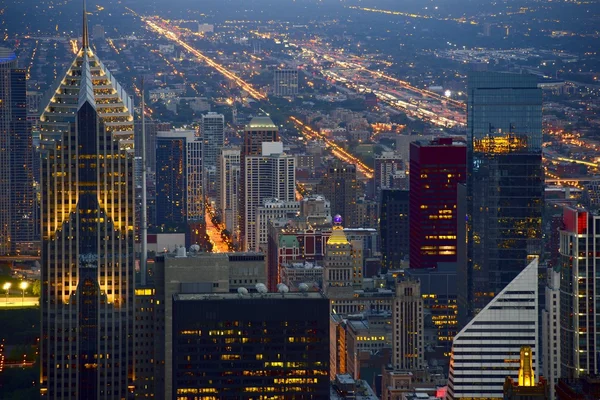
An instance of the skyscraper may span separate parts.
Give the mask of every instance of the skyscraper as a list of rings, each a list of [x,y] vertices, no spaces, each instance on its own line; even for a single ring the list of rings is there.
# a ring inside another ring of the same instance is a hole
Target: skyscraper
[[[436,268],[440,262],[457,262],[457,184],[466,182],[466,145],[453,142],[452,138],[439,138],[429,142],[412,142],[410,148],[410,268]]]
[[[467,200],[468,236],[467,263],[458,267],[467,271],[459,275],[467,277],[467,290],[458,294],[460,321],[462,326],[478,312],[518,274],[532,257],[541,254],[543,194],[543,174],[541,158],[542,130],[542,90],[537,88],[537,78],[532,75],[474,71],[469,75],[468,86],[467,130]]]
[[[389,151],[384,151],[381,156],[375,157],[374,166],[374,191],[375,199],[380,199],[380,194],[383,189],[406,189],[406,187],[400,187],[394,183],[402,181],[406,176],[406,172],[404,167],[404,163],[399,154]]]
[[[448,385],[448,400],[463,398],[503,398],[503,386],[506,377],[519,378],[520,353],[522,346],[530,346],[533,356],[533,371],[539,374],[538,363],[540,349],[538,339],[538,262],[537,257],[477,314],[455,337],[453,342]]]
[[[278,128],[269,117],[254,117],[244,129],[244,140],[242,145],[240,161],[241,163],[239,201],[240,220],[239,218],[240,238],[242,242],[246,236],[246,191],[245,187],[246,183],[245,179],[246,173],[246,157],[251,156],[258,156],[262,155],[262,142],[279,142]]]
[[[341,215],[345,225],[349,227],[357,227],[356,206],[359,188],[359,184],[357,177],[356,165],[352,164],[346,164],[336,161],[328,169],[326,174],[317,186],[317,193],[322,194],[331,204],[332,214],[337,214]]]
[[[212,194],[215,190],[215,185],[218,178],[216,172],[217,165],[220,152],[223,147],[225,142],[224,131],[224,116],[221,114],[210,112],[202,116],[201,123],[201,134],[203,146],[202,153],[203,151],[202,166],[203,170],[206,175],[207,191]]]
[[[239,229],[238,200],[240,184],[240,151],[239,147],[233,148],[223,148],[218,159],[217,168],[217,207],[228,231],[232,234],[234,242],[239,241]]]
[[[396,296],[393,301],[392,313],[393,317],[392,341],[393,355],[392,363],[395,370],[418,370],[425,367],[424,352],[424,315],[423,300],[421,296],[420,285],[419,280],[406,279],[396,283]]]
[[[385,189],[381,191],[381,198],[379,226],[381,237],[382,265],[382,269],[384,270],[401,268],[401,264],[405,256],[407,256],[409,251],[409,191],[405,190],[393,190]]]
[[[166,132],[159,132],[156,141],[156,202],[157,206],[156,221],[157,226],[174,227],[179,224],[186,224],[196,222],[202,222],[204,218],[204,203],[202,193],[202,143],[193,130],[173,130]]]
[[[41,394],[49,399],[104,399],[127,398],[133,381],[134,327],[134,190],[133,177],[134,169],[132,101],[112,75],[100,61],[89,44],[86,13],[84,8],[82,46],[64,77],[60,80],[41,116],[42,189],[42,290],[41,294],[42,324],[40,344]]]
[[[598,340],[599,334],[596,320],[599,309],[600,296],[598,292],[598,276],[600,272],[597,266],[600,259],[597,247],[600,242],[600,216],[592,214],[588,210],[565,207],[563,219],[564,229],[560,229],[560,296],[559,303],[560,333],[554,330],[554,334],[560,334],[560,371],[563,378],[574,379],[588,375],[595,376],[600,372],[600,355],[598,351]]]
[[[16,55],[8,48],[0,47],[0,226],[0,255],[19,253],[23,251],[32,250],[35,239],[36,208],[33,181],[33,159],[32,136],[27,117],[26,75],[28,71],[17,67]]]
[[[279,142],[262,142],[262,155],[251,155],[244,158],[245,163],[244,188],[244,220],[243,224],[245,228],[243,239],[244,251],[259,251],[259,246],[257,212],[258,207],[262,205],[264,200],[275,198],[284,201],[295,201],[295,157],[283,153],[283,144]]]

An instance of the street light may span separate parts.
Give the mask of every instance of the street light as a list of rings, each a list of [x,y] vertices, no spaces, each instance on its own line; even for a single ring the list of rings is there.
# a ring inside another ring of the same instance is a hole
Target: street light
[[[28,286],[28,282],[26,281],[22,281],[20,284],[20,288],[22,291],[22,305],[24,305],[24,293]]]
[[[9,291],[11,287],[11,283],[10,282],[6,282],[3,286],[3,288],[6,292],[6,304],[8,304],[8,299]]]

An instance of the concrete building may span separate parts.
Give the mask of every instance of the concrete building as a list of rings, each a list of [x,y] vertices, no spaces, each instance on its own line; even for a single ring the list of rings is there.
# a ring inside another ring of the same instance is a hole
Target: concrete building
[[[225,125],[224,116],[221,114],[210,112],[201,116],[201,127],[200,134],[203,145],[203,149],[202,167],[204,171],[216,171],[219,156],[225,143],[224,127]],[[215,187],[217,178],[216,174],[208,174],[206,178],[207,189],[207,193],[216,193]]]
[[[560,290],[561,278],[560,267],[548,268],[547,277],[547,283],[545,289],[545,306],[542,312],[542,354],[543,359],[542,363],[542,374],[548,382],[549,386],[549,399],[555,400],[556,396],[555,392],[555,388],[561,376],[561,337],[560,330],[561,322],[560,318],[561,306],[561,299]]]
[[[423,331],[424,333],[423,301],[421,294],[419,281],[407,279],[397,283],[396,288],[396,296],[393,302],[393,307],[392,311],[393,319],[393,343],[392,341],[393,354],[392,365],[395,370],[407,370],[411,371],[423,369],[425,365],[424,354],[424,344]]]
[[[261,155],[249,155],[244,157],[244,202],[243,225],[245,229],[243,239],[243,249],[254,251],[259,250],[258,225],[258,209],[265,199],[275,198],[284,201],[295,201],[295,157],[283,153],[283,146],[281,142],[263,142]]]
[[[298,216],[300,212],[300,202],[294,200],[290,201],[286,201],[274,198],[275,199],[264,199],[261,205],[256,208],[256,228],[257,248],[254,250],[267,252],[267,240],[269,223],[274,220],[285,218],[292,218]]]
[[[455,337],[453,341],[448,387],[448,400],[463,398],[503,398],[503,386],[507,375],[517,380],[519,376],[520,354],[521,346],[530,346],[532,353],[532,368],[534,372],[539,371],[538,366],[539,349],[538,338],[538,259],[536,258],[481,310]]]
[[[282,264],[280,268],[280,282],[286,284],[292,291],[299,290],[299,286],[302,282],[306,284],[313,290],[317,289],[322,286],[323,278],[323,267],[309,262],[294,262],[292,263]]]
[[[287,69],[278,69],[274,71],[274,95],[280,97],[293,97],[298,95],[298,69],[285,68]]]
[[[600,256],[595,250],[600,238],[600,216],[587,210],[570,207],[564,207],[563,224],[564,228],[560,230],[560,316],[560,370],[562,378],[575,379],[586,375],[597,376],[599,372],[600,355],[597,350],[597,339],[600,334],[596,325],[597,313],[600,312],[598,304],[600,300],[597,285],[597,276],[600,272],[597,267]]]
[[[240,149],[235,147],[222,148],[217,166],[217,208],[225,224],[227,230],[231,233],[235,244],[239,241],[239,218],[238,209],[239,203],[240,179],[241,166],[240,163]]]
[[[349,294],[353,293],[355,287],[361,287],[362,283],[362,257],[358,258],[357,250],[353,244],[347,238],[341,225],[341,218],[339,215],[334,218],[334,225],[332,233],[327,242],[324,263],[324,268],[323,291],[328,298],[336,298],[345,297]]]
[[[383,313],[381,314],[367,314],[365,318],[358,319],[348,318],[346,323],[347,363],[347,371],[349,375],[356,379],[362,376],[361,369],[363,362],[368,360],[373,354],[385,348],[392,348],[392,318],[390,313]]]
[[[269,117],[254,117],[244,129],[244,139],[241,150],[240,161],[241,170],[240,171],[240,184],[238,209],[240,216],[240,239],[243,248],[246,248],[247,224],[246,205],[248,201],[246,198],[246,158],[252,156],[262,156],[263,153],[262,142],[279,142],[278,128]],[[255,227],[253,226],[248,230],[254,231]],[[268,197],[279,197],[272,195]]]
[[[173,362],[171,349],[173,345],[174,335],[172,330],[173,318],[173,296],[177,294],[204,293],[223,293],[236,292],[238,288],[243,287],[255,292],[256,283],[266,283],[266,267],[264,254],[254,253],[199,253],[187,252],[182,246],[175,252],[159,256],[151,264],[147,287],[137,286],[136,307],[145,319],[138,318],[136,323],[140,335],[151,334],[152,340],[146,340],[147,336],[138,336],[138,355],[154,360],[137,372],[136,377],[142,387],[152,381],[155,397],[170,400],[172,395],[173,380],[172,373]],[[148,303],[153,304],[152,310],[147,309]]]
[[[400,171],[405,172],[404,163],[399,154],[392,151],[385,151],[379,156],[375,157],[374,176],[374,189],[375,199],[380,199],[381,191],[385,189],[401,189],[394,186],[394,177],[396,177]]]

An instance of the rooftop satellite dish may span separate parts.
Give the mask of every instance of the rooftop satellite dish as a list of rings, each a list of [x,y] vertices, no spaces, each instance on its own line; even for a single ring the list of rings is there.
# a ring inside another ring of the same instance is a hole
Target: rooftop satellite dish
[[[288,286],[282,283],[281,282],[278,286],[278,291],[283,294],[289,292],[289,290]]]
[[[301,292],[307,292],[309,288],[309,286],[305,283],[300,283],[298,287]]]
[[[262,283],[258,283],[255,285],[256,291],[262,294],[267,293],[268,291],[267,287],[263,284]]]
[[[242,296],[246,295],[248,294],[248,290],[244,287],[239,287],[237,290],[238,294]]]

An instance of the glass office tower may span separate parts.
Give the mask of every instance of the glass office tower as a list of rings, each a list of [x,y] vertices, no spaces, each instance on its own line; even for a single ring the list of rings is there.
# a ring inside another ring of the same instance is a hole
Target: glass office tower
[[[33,244],[35,240],[35,194],[33,182],[33,158],[32,137],[27,118],[27,100],[26,93],[27,73],[26,69],[17,67],[17,61],[14,51],[0,46],[0,204],[0,255],[20,253],[33,250]]]
[[[541,253],[543,196],[542,143],[542,91],[537,86],[537,78],[532,75],[477,71],[470,74],[468,79],[467,164],[468,173],[467,180],[467,262],[459,267],[459,278],[467,282],[466,288],[459,293],[459,319],[462,326],[475,315],[528,265],[528,261]]]

